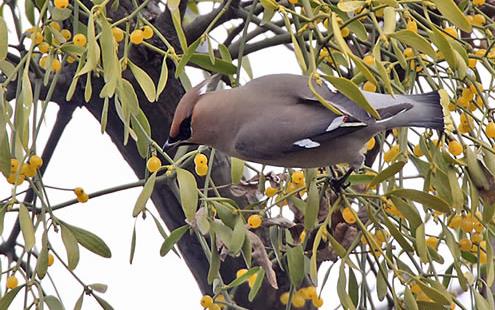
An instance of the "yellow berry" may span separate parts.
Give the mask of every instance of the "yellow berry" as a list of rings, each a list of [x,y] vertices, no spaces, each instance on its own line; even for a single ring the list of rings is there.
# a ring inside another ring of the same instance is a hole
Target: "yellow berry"
[[[18,285],[18,279],[13,275],[8,277],[6,283],[6,287],[9,289],[13,289],[17,287]]]
[[[58,22],[54,21],[53,21],[51,22],[50,22],[49,26],[55,30],[60,32],[61,28],[60,24]]]
[[[213,304],[213,299],[212,297],[208,295],[203,295],[200,301],[201,306],[205,308],[206,308]]]
[[[426,239],[426,245],[431,248],[436,249],[437,246],[439,242],[439,239],[437,237],[433,237],[431,236]]]
[[[481,6],[484,5],[486,0],[473,0],[473,5],[477,6]]]
[[[262,224],[262,218],[261,216],[257,214],[252,214],[254,215],[249,216],[248,220],[248,224],[250,228],[254,229],[259,228]]]
[[[377,88],[377,86],[373,83],[369,81],[366,81],[363,86],[363,90],[370,92],[376,92]]]
[[[462,220],[461,227],[462,231],[463,231],[466,233],[468,233],[472,231],[474,227],[474,223],[472,217],[470,216],[464,216]]]
[[[269,187],[265,189],[265,194],[267,197],[271,197],[275,196],[278,191],[278,189],[274,187]]]
[[[481,234],[476,232],[471,235],[471,240],[474,244],[478,244],[483,240],[483,236]]]
[[[410,285],[411,292],[415,294],[418,294],[422,292],[422,290],[420,286],[415,282],[414,283]]]
[[[152,28],[149,26],[147,25],[142,28],[142,30],[144,39],[148,39],[152,38],[154,33]]]
[[[42,53],[48,53],[50,46],[47,42],[41,42],[38,46],[38,50]]]
[[[54,5],[56,8],[63,9],[68,7],[69,3],[69,1],[67,0],[54,0]]]
[[[399,145],[393,145],[389,150],[384,153],[384,161],[388,163],[394,160],[399,153],[400,150]]]
[[[375,59],[373,55],[366,55],[363,59],[363,60],[366,64],[372,66],[370,65],[374,65],[375,61]]]
[[[481,251],[480,251],[479,255],[478,260],[480,264],[486,264],[487,262],[487,254],[485,252]]]
[[[443,30],[450,36],[454,38],[457,38],[457,30],[455,28],[451,27],[448,27]]]
[[[293,296],[292,301],[292,305],[296,308],[302,308],[305,304],[305,300],[300,294],[296,292]]]
[[[144,39],[144,35],[142,30],[137,29],[133,31],[130,36],[130,42],[133,44],[138,45],[142,43]]]
[[[420,144],[416,144],[413,149],[413,152],[416,157],[420,157],[424,155],[424,154],[420,146]]]
[[[414,50],[411,48],[409,47],[405,49],[403,53],[404,55],[404,57],[409,58],[415,57],[414,56]]]
[[[61,32],[62,36],[64,37],[66,41],[69,41],[71,39],[72,35],[71,31],[67,29],[62,29]]]
[[[372,137],[367,143],[367,149],[368,151],[372,150],[375,146],[376,145],[376,141],[374,137]]]
[[[482,26],[486,23],[486,19],[484,15],[480,14],[477,14],[473,16],[473,24],[477,26]]]
[[[83,188],[81,187],[78,187],[74,188],[73,192],[74,192],[76,196],[80,196],[84,194],[85,192]]]
[[[77,200],[81,203],[84,203],[88,201],[89,199],[89,198],[88,194],[84,193],[81,195],[77,196]]]
[[[16,175],[18,174],[10,174],[7,178],[7,182],[13,185],[19,185],[23,183],[25,179],[25,176],[22,174]]]
[[[323,299],[319,297],[316,297],[312,299],[313,306],[317,308],[318,308],[322,307],[324,302],[323,303]]]
[[[284,305],[287,305],[289,301],[289,296],[290,296],[289,292],[285,292],[281,294],[279,298],[281,303]]]
[[[208,160],[207,156],[201,153],[199,153],[195,155],[194,160],[195,165],[206,165],[208,164]]]
[[[305,183],[304,175],[303,171],[296,171],[292,173],[291,177],[291,181],[297,185],[300,185]]]
[[[60,62],[57,58],[53,58],[55,59],[52,59],[51,68],[52,66],[52,71],[57,72],[59,72],[61,70],[62,66]]]
[[[288,2],[294,5],[298,3],[298,0],[288,0]]]
[[[38,63],[41,68],[46,70],[47,68],[47,66],[48,56],[44,56],[40,58]]]
[[[85,46],[87,42],[87,38],[86,37],[84,34],[79,33],[75,35],[74,34],[73,41],[74,45],[81,47],[83,47]]]
[[[376,230],[376,231],[374,236],[377,242],[382,243],[386,241],[387,239],[387,232],[381,229]]]
[[[242,276],[249,270],[246,269],[239,269],[236,273],[236,278],[240,278]]]
[[[10,171],[12,174],[16,173],[19,167],[19,165],[20,165],[18,160],[14,158],[10,160]]]
[[[38,44],[42,43],[44,38],[43,39],[43,34],[41,32],[37,31],[33,34],[34,42],[34,43],[38,45]]]
[[[461,143],[456,140],[451,140],[448,145],[448,149],[451,154],[455,156],[459,156],[463,151],[463,147]]]
[[[345,222],[349,224],[353,224],[356,223],[356,217],[352,210],[348,207],[347,207],[342,210],[342,215]]]
[[[25,176],[28,177],[34,177],[36,174],[36,168],[35,168],[30,164],[23,164],[21,169],[21,173]]]
[[[158,170],[161,166],[162,165],[160,159],[156,156],[152,155],[148,160],[146,165],[148,170],[153,173],[154,172]]]
[[[208,172],[208,166],[206,165],[195,165],[195,171],[198,176],[206,176]]]
[[[450,221],[449,223],[449,227],[453,229],[459,229],[457,228],[461,227],[462,221],[462,217],[459,215],[454,215]]]
[[[407,30],[417,33],[418,29],[417,23],[413,20],[409,20],[407,23],[406,28]]]
[[[317,292],[316,287],[312,286],[307,286],[309,287],[304,288],[304,298],[307,299],[313,299],[317,298]]]
[[[472,246],[472,241],[466,238],[462,238],[464,239],[459,240],[459,246],[462,251],[466,251],[465,252],[470,250]]]
[[[345,28],[341,29],[341,33],[344,38],[348,37],[350,34],[350,29],[347,27],[343,27]]]
[[[486,133],[489,138],[495,138],[495,123],[493,122],[489,122],[486,127]]]
[[[53,254],[49,253],[51,254],[48,254],[48,263],[47,261],[48,266],[52,266],[54,263],[54,258]]]
[[[34,167],[37,169],[41,167],[43,163],[43,161],[41,157],[37,155],[32,155],[29,160],[29,163]]]
[[[474,123],[472,117],[469,115],[465,113],[461,113],[460,118],[461,125],[466,126],[464,127],[472,129],[474,127]]]
[[[482,223],[478,222],[477,221],[474,225],[474,230],[478,233],[482,233],[484,230],[484,225]]]
[[[115,28],[112,28],[112,32],[113,36],[117,43],[122,41],[124,38],[124,31],[121,29],[117,27],[113,27]]]
[[[210,305],[206,308],[209,310],[220,310],[221,308],[218,304],[214,303]]]
[[[473,69],[474,68],[476,67],[477,63],[477,59],[471,58],[469,58],[468,61],[468,66]]]
[[[303,230],[299,236],[299,241],[300,243],[304,242],[304,241],[306,237],[306,230]]]
[[[251,275],[248,279],[248,285],[251,289],[253,287],[255,282],[256,282],[257,276],[257,274],[255,274]]]

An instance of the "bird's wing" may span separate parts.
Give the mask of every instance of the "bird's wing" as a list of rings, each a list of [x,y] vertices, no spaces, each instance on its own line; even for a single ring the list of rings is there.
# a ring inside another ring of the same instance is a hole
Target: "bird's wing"
[[[234,143],[234,148],[237,153],[245,158],[263,160],[275,159],[284,154],[317,148],[337,137],[349,134],[357,130],[367,127],[366,123],[360,121],[347,116],[337,116],[322,106],[314,106],[310,107],[302,105],[282,111],[270,117],[269,121],[263,122],[265,118],[261,117],[244,126],[238,133]]]

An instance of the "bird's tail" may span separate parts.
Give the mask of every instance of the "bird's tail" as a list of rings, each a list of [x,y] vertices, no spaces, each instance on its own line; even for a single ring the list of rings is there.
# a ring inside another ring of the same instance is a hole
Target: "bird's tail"
[[[419,127],[442,130],[444,129],[444,115],[442,106],[440,102],[440,96],[438,92],[430,92],[425,94],[415,95],[397,95],[395,99],[394,105],[384,106],[380,104],[381,107],[377,107],[377,111],[382,115],[382,119],[377,121],[377,123],[382,123],[386,129],[390,129],[400,127]],[[405,107],[396,113],[390,113],[394,106],[403,106]],[[372,98],[376,100],[377,98]]]

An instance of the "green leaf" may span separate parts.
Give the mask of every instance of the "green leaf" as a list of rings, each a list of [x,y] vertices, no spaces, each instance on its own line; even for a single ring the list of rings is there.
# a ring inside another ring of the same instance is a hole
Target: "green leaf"
[[[116,51],[118,50],[117,45],[112,33],[111,26],[106,19],[100,19],[100,22],[102,29],[101,35],[99,39],[101,48],[102,60],[103,67],[104,71],[104,79],[106,83],[101,92],[100,93],[100,97],[111,97],[114,95],[118,80],[121,76],[121,72],[120,65]]]
[[[24,9],[26,17],[29,23],[33,26],[35,25],[34,5],[35,4],[31,1],[33,0],[26,0],[24,4]]]
[[[74,310],[81,310],[82,308],[83,302],[85,294],[84,291],[77,300],[74,306]]]
[[[238,277],[231,282],[227,285],[226,284],[225,289],[230,289],[238,286],[242,284],[248,280],[251,276],[258,272],[261,268],[259,267],[254,267],[245,272],[242,276]]]
[[[178,64],[175,72],[175,76],[176,78],[183,72],[186,65],[187,65],[191,58],[193,54],[196,50],[198,46],[202,41],[203,37],[200,37],[189,46],[184,52]],[[208,55],[204,55],[208,58],[208,62],[210,60],[209,59]]]
[[[133,86],[127,79],[121,78],[117,86],[117,93],[120,100],[123,106],[124,106],[129,110],[132,115],[136,115],[139,110],[139,104],[138,99]]]
[[[0,208],[0,235],[1,235],[4,229],[4,223],[5,215],[7,210],[7,206],[5,204],[4,206]]]
[[[15,66],[11,63],[5,60],[0,60],[0,72],[4,74],[5,76],[13,81],[17,80],[16,79],[16,74],[15,76],[16,70]]]
[[[337,5],[337,6],[339,9],[340,10],[347,13],[353,12],[356,10],[360,9],[365,5],[365,1],[339,1]]]
[[[459,28],[466,32],[471,33],[472,27],[468,20],[466,18],[466,14],[464,14],[453,0],[431,0],[435,4],[444,17],[446,18]]]
[[[256,275],[256,279],[251,289],[250,290],[248,297],[249,302],[253,301],[260,289],[264,280],[265,272],[263,269],[259,269]]]
[[[68,8],[61,8],[51,7],[49,10],[51,19],[55,21],[63,21],[69,18],[72,14],[72,10]]]
[[[96,300],[101,307],[105,310],[113,310],[113,307],[105,300],[101,297],[97,295],[93,295]]]
[[[382,263],[385,261],[382,261],[379,268],[381,269],[377,271],[377,280],[376,278],[377,283],[376,287],[377,291],[377,295],[379,300],[382,301],[385,299],[387,292],[387,280],[384,276],[384,274],[387,275],[388,271],[386,265],[387,264]]]
[[[130,255],[129,259],[129,263],[132,264],[134,257],[136,245],[136,237],[137,239],[136,232],[136,226],[134,223],[133,229],[131,241]]]
[[[165,239],[160,249],[160,254],[161,256],[165,256],[175,245],[181,238],[189,229],[190,228],[187,224],[183,226],[179,227],[172,231],[169,236]]]
[[[349,295],[351,300],[354,305],[357,305],[359,301],[359,286],[354,272],[352,268],[349,268],[349,274],[348,289]]]
[[[7,56],[8,52],[8,31],[7,26],[3,17],[1,15],[0,18],[0,60],[4,60]]]
[[[90,288],[96,291],[101,293],[105,293],[107,291],[108,287],[106,284],[98,283],[95,283],[88,285]]]
[[[418,255],[423,263],[425,263],[428,261],[428,257],[426,241],[425,230],[425,226],[426,225],[422,224],[416,229],[415,240],[416,238],[416,247]]]
[[[198,190],[196,180],[192,173],[184,169],[180,168],[176,168],[177,175],[177,179],[179,184],[180,195],[180,199],[183,210],[186,217],[189,221],[193,220],[197,209],[198,199]]]
[[[235,256],[240,252],[244,242],[246,235],[246,230],[244,222],[241,218],[242,217],[238,217],[238,219],[233,231],[230,243],[228,246],[229,252],[234,256]]]
[[[446,213],[450,211],[450,208],[447,202],[442,199],[425,192],[417,190],[409,189],[398,189],[387,193],[386,196],[395,196],[412,200],[419,203],[423,204],[425,207],[440,211],[441,212]]]
[[[210,266],[208,272],[207,280],[209,284],[213,283],[214,279],[216,279],[218,276],[220,268],[220,261],[219,254],[217,249],[216,240],[216,234],[214,233],[209,235],[211,236],[210,248],[211,253],[210,260]]]
[[[75,76],[80,76],[84,74],[88,73],[96,69],[97,64],[98,65],[100,57],[100,49],[96,39],[95,27],[94,22],[94,16],[91,14],[88,21],[87,44],[87,53],[86,62],[84,66]]]
[[[307,231],[311,231],[317,220],[319,210],[320,206],[320,195],[316,184],[316,180],[312,180],[309,186],[308,193],[307,205],[304,214],[304,226]]]
[[[406,306],[406,310],[419,310],[416,300],[409,288],[406,286],[404,293],[404,301]]]
[[[329,81],[333,86],[337,88],[338,91],[351,100],[366,111],[372,116],[376,119],[379,119],[380,117],[378,113],[370,104],[365,97],[361,91],[353,82],[348,79],[341,77],[335,77],[326,75],[322,75],[325,79]]]
[[[394,32],[396,28],[396,12],[394,7],[388,6],[384,8],[384,22],[383,31],[385,35],[390,34]]]
[[[416,33],[408,30],[402,30],[397,32],[389,34],[391,37],[395,38],[400,41],[406,45],[410,46],[424,53],[433,58],[435,58],[436,54],[430,43],[425,39]]]
[[[455,70],[458,66],[457,62],[457,58],[456,58],[452,47],[445,35],[441,32],[435,27],[432,27],[432,30],[429,34],[430,39],[438,48],[440,52],[444,55],[445,59],[449,65],[449,67]]]
[[[339,271],[339,276],[337,282],[337,293],[341,303],[344,309],[350,309],[354,310],[356,308],[355,307],[349,295],[346,291],[345,289],[347,280],[345,270],[345,264],[341,263]]]
[[[48,267],[48,244],[47,233],[48,232],[44,231],[42,237],[42,246],[41,250],[38,255],[36,264],[36,268],[35,268],[37,276],[41,279],[45,277]]]
[[[70,225],[66,223],[61,223],[64,225],[70,230],[76,239],[78,243],[84,247],[88,250],[100,256],[107,258],[111,258],[111,251],[104,241],[96,235],[88,231],[78,227]]]
[[[366,78],[369,81],[376,85],[378,85],[378,83],[375,77],[361,58],[358,57],[353,54],[349,54],[350,57],[354,62],[357,68]]]
[[[389,231],[394,238],[401,246],[404,251],[408,252],[412,252],[415,250],[414,249],[403,235],[403,233],[389,220],[387,215],[383,215],[383,220],[385,225],[389,230]]]
[[[50,295],[49,296],[45,296],[43,299],[44,303],[47,305],[50,310],[63,310],[65,309],[61,302],[60,303],[59,299],[54,296]]]
[[[22,75],[21,96],[23,104],[25,107],[29,107],[32,105],[33,101],[33,96],[30,78],[29,77],[28,70],[24,70]]]
[[[155,101],[158,101],[160,94],[162,93],[166,86],[168,79],[168,67],[167,62],[168,52],[163,58],[160,75],[159,80],[157,85],[156,96]]]
[[[20,204],[19,211],[19,219],[21,231],[25,242],[25,247],[27,251],[31,250],[33,247],[35,243],[35,233],[33,224],[28,209],[22,204]]]
[[[439,303],[443,305],[449,305],[452,303],[452,299],[450,294],[445,290],[440,291],[439,289],[432,286],[427,286],[424,282],[420,281],[416,281],[416,282],[421,288],[424,293],[434,301]]]
[[[180,10],[176,9],[172,10],[171,8],[172,17],[172,21],[178,37],[180,44],[182,50],[185,51],[187,48],[187,40],[181,24],[181,17]]]
[[[396,174],[401,171],[404,166],[407,163],[404,161],[399,161],[394,163],[385,169],[383,170],[372,179],[369,185],[371,187],[372,187],[388,179]]]
[[[12,302],[17,294],[25,285],[22,285],[8,291],[0,300],[0,309],[9,309],[9,307]]]
[[[304,269],[305,271],[304,264],[304,256],[303,249],[301,245],[296,246],[287,248],[287,260],[289,277],[292,284],[296,287],[298,287],[304,278],[305,274]]]
[[[73,233],[65,226],[61,224],[61,235],[64,246],[66,250],[68,263],[67,263],[69,270],[73,270],[77,267],[80,257],[79,252],[79,248],[77,240]]]
[[[128,63],[129,67],[131,70],[138,83],[146,96],[149,102],[151,102],[155,101],[156,97],[156,92],[155,87],[153,81],[149,75],[146,72],[130,61]]]
[[[150,198],[154,188],[156,180],[156,172],[154,172],[154,173],[150,175],[144,186],[142,191],[139,196],[136,202],[132,213],[133,217],[137,217],[139,214],[145,210],[146,204],[149,199]]]
[[[245,161],[234,157],[231,157],[231,179],[232,184],[239,184],[243,175]]]
[[[349,48],[344,38],[343,37],[340,27],[337,20],[337,16],[335,12],[332,12],[331,19],[331,27],[333,32],[334,38],[342,53],[349,55],[353,53],[352,52]]]

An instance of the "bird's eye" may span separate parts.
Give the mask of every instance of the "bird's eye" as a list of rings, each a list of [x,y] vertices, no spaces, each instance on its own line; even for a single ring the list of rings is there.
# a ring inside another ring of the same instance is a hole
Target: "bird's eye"
[[[191,117],[188,117],[182,121],[179,127],[179,133],[177,136],[173,137],[169,137],[169,142],[171,143],[175,143],[175,142],[188,140],[191,136],[192,135],[191,124]]]

